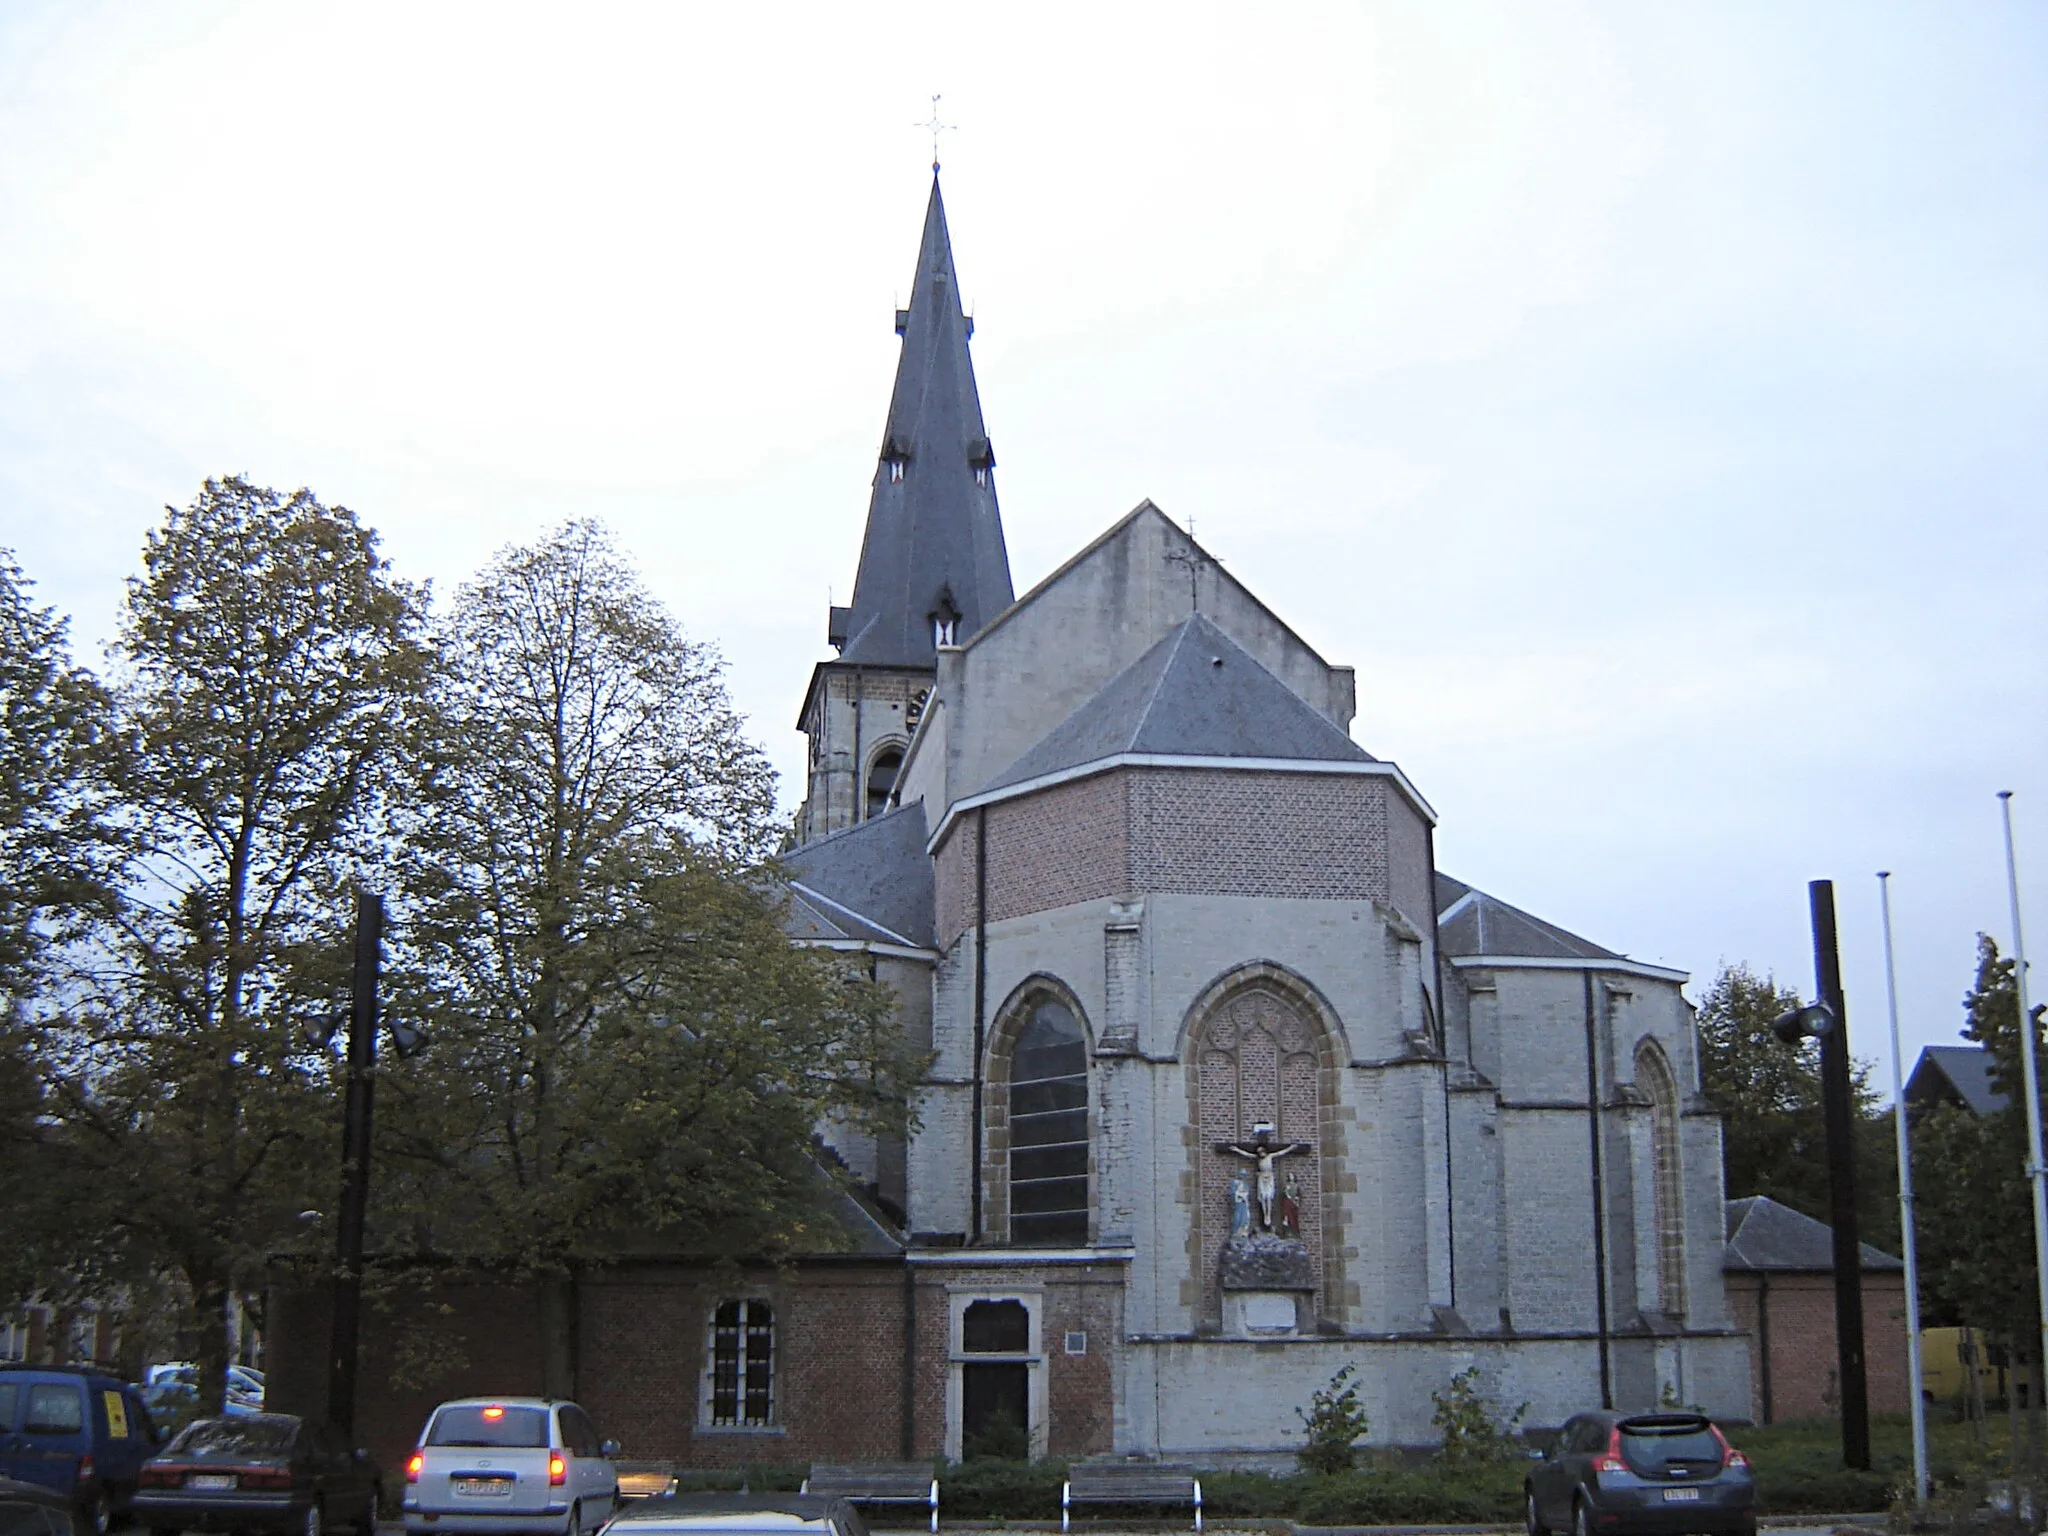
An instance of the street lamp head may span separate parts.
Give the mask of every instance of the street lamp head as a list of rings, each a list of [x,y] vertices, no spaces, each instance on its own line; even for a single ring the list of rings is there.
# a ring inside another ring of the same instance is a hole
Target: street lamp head
[[[1772,1030],[1780,1041],[1788,1045],[1795,1045],[1806,1038],[1821,1039],[1831,1033],[1836,1021],[1832,1010],[1823,1002],[1814,1002],[1788,1011],[1778,1017],[1772,1024]]]

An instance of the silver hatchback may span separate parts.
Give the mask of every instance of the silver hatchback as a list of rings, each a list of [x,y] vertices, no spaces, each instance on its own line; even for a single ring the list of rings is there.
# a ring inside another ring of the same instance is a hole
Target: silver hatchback
[[[441,1404],[431,1415],[407,1464],[403,1512],[407,1536],[582,1536],[603,1526],[618,1509],[617,1442],[602,1440],[587,1414],[572,1401],[509,1397],[461,1399]]]

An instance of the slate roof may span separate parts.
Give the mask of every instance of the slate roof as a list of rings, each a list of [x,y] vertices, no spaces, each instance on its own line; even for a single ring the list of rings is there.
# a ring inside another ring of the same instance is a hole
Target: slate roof
[[[1094,696],[982,788],[992,791],[1122,754],[1371,762],[1376,760],[1258,662],[1208,618],[1196,613],[1102,687]]]
[[[930,947],[935,943],[933,871],[925,850],[926,829],[921,802],[898,808],[785,853],[782,862],[791,887],[790,931],[795,938],[830,939],[839,938]]]
[[[844,634],[840,660],[871,665],[931,667],[937,660],[930,616],[950,599],[962,644],[1011,603],[1013,594],[1004,537],[993,484],[993,460],[967,345],[973,327],[961,309],[958,284],[938,180],[934,177],[908,309],[897,315],[902,346],[850,609],[832,614],[834,635]],[[901,462],[901,479],[892,477],[892,461]]]
[[[1438,872],[1435,877],[1438,912],[1438,939],[1444,953],[1451,956],[1507,956],[1583,960],[1618,960],[1626,958]]]
[[[1763,1271],[1832,1272],[1832,1227],[1767,1197],[1755,1196],[1725,1201],[1726,1239],[1723,1267],[1725,1271]],[[1866,1243],[1860,1245],[1864,1271],[1902,1271],[1903,1261]]]
[[[2009,1099],[1992,1081],[1992,1058],[1988,1050],[1980,1046],[1926,1046],[1906,1083],[1905,1095],[1909,1105],[1927,1107],[1942,1101],[1956,1102],[1978,1115],[1994,1114],[2008,1107]]]

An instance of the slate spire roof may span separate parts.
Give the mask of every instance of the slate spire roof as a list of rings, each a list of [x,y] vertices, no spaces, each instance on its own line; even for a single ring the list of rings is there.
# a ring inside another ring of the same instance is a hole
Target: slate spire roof
[[[935,174],[908,307],[896,315],[902,347],[875,479],[852,604],[832,611],[830,636],[844,662],[923,667],[936,665],[934,617],[950,618],[960,644],[1011,604],[1013,593],[993,474],[994,460],[982,415],[968,345],[973,326],[963,312],[941,194]]]
[[[1187,757],[1314,760],[1368,763],[1376,760],[1250,655],[1206,616],[1191,615],[983,788],[992,791],[1109,758],[1130,754]]]

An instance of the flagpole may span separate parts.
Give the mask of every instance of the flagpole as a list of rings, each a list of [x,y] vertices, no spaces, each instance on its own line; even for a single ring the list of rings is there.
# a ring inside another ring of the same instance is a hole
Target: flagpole
[[[1922,1366],[1914,1203],[1909,1132],[1906,1108],[1888,870],[1877,873],[1880,889],[1887,988],[1893,1058],[1892,1069],[1903,1250],[1908,1358],[1908,1387],[1910,1403],[1916,1502],[1924,1504],[1929,1496],[1930,1486]]]
[[[2038,1296],[2040,1313],[2040,1337],[2036,1358],[2037,1383],[2048,1370],[2048,1163],[2044,1163],[2034,1024],[2030,1013],[2028,995],[2028,969],[2023,943],[2019,889],[2011,812],[2012,791],[2000,791],[2011,914],[2014,968],[2019,1016],[2019,1030],[2029,1142],[2027,1172],[2032,1187]]]

